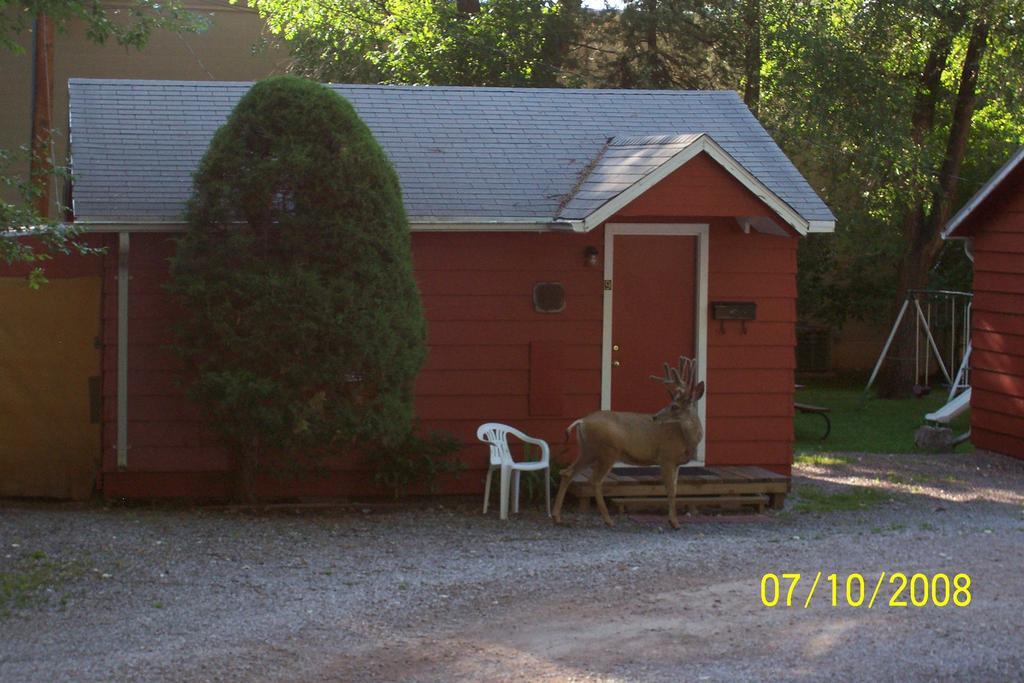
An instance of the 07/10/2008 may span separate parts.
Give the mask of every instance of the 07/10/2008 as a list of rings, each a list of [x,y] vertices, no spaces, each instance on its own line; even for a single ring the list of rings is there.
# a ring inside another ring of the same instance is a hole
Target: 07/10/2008
[[[835,573],[825,575],[828,604],[833,607],[845,606],[875,608],[883,585],[887,586],[887,597],[882,597],[882,606],[897,607],[922,607],[933,605],[939,608],[949,606],[968,607],[972,599],[970,574],[958,573],[951,576],[945,573],[926,574],[918,573],[907,574],[902,572],[888,573],[883,570],[875,581],[867,582],[861,573],[851,573],[844,578]],[[820,570],[814,577],[810,589],[802,599],[797,596],[797,588],[804,576],[799,573],[767,573],[762,576],[760,584],[760,598],[763,605],[770,608],[799,606],[809,608],[824,574]]]

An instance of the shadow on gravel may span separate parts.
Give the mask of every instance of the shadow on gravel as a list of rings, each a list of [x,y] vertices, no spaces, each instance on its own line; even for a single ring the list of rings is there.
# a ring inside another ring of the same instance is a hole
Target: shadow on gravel
[[[793,469],[794,509],[798,511],[825,512],[868,508],[896,500],[941,508],[952,505],[986,504],[1018,510],[1024,505],[1024,462],[989,453],[914,455],[844,454],[800,463]]]

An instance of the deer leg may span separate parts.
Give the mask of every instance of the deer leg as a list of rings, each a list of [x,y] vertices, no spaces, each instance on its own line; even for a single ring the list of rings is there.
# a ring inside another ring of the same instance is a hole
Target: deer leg
[[[552,511],[552,517],[555,523],[561,523],[561,510],[564,500],[565,495],[576,473],[580,472],[584,472],[593,460],[593,456],[584,448],[573,463],[561,472],[561,480],[559,488]]]
[[[602,460],[595,464],[591,477],[591,481],[594,488],[594,497],[602,517],[607,526],[611,527],[614,525],[612,520],[609,515],[608,510],[603,495],[603,480],[614,464],[615,458],[609,458],[606,462]]]
[[[676,502],[677,486],[677,465],[673,463],[671,464],[662,464],[661,469],[662,475],[667,494],[668,514],[669,523],[675,530],[680,528],[677,516]]]
[[[582,458],[582,454],[573,464],[561,471],[561,480],[552,511],[552,518],[555,523],[561,524],[561,510],[566,492],[577,470],[577,466]]]
[[[593,459],[593,457],[588,449],[584,447],[584,441],[581,433],[578,433],[580,441],[580,449],[577,457],[572,464],[561,472],[561,479],[551,516],[556,524],[561,524],[561,510],[564,500],[565,495],[576,473],[584,471]]]

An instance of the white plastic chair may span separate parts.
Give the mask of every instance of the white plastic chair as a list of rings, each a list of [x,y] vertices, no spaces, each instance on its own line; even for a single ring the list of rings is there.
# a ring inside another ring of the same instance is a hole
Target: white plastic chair
[[[544,486],[548,516],[551,516],[550,487],[549,482],[550,450],[548,444],[543,440],[531,437],[512,427],[501,423],[485,423],[478,428],[477,438],[490,446],[490,462],[486,479],[483,511],[486,515],[488,507],[492,474],[496,469],[500,469],[500,517],[503,521],[508,518],[509,494],[511,486],[514,503],[513,512],[519,513],[520,474],[524,471],[544,471]],[[526,443],[539,446],[541,457],[539,461],[515,462],[509,448],[508,439],[509,434]]]

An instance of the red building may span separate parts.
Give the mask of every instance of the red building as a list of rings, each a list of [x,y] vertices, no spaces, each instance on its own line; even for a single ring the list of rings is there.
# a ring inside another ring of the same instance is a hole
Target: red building
[[[944,231],[943,238],[964,240],[974,263],[970,370],[971,398],[971,442],[980,448],[1024,459],[1024,146],[1010,159],[950,221]]]
[[[392,159],[400,178],[413,233],[414,265],[428,320],[428,358],[416,385],[418,415],[425,425],[453,432],[466,445],[460,456],[470,469],[443,487],[448,493],[481,491],[486,449],[473,438],[479,422],[502,421],[559,444],[570,421],[596,409],[655,410],[663,404],[664,390],[647,377],[681,354],[697,355],[700,376],[707,380],[705,463],[757,465],[788,475],[792,461],[796,277],[796,248],[801,235],[834,230],[833,215],[734,93],[365,86],[330,86],[351,102]],[[78,451],[91,454],[90,464],[67,469],[66,477],[86,477],[108,496],[222,496],[230,491],[230,462],[178,385],[180,364],[166,348],[176,312],[162,286],[194,170],[211,136],[249,84],[78,80],[70,82],[74,220],[109,248],[105,257],[75,257],[51,270],[51,280],[72,274],[95,306],[95,322],[67,338],[83,356],[96,355],[92,369],[85,360],[75,372],[101,377],[93,404],[97,430]],[[336,476],[304,482],[266,482],[267,494],[346,495],[369,493],[367,474],[355,458],[337,464]],[[0,494],[53,495],[22,484],[30,479],[15,472]]]

